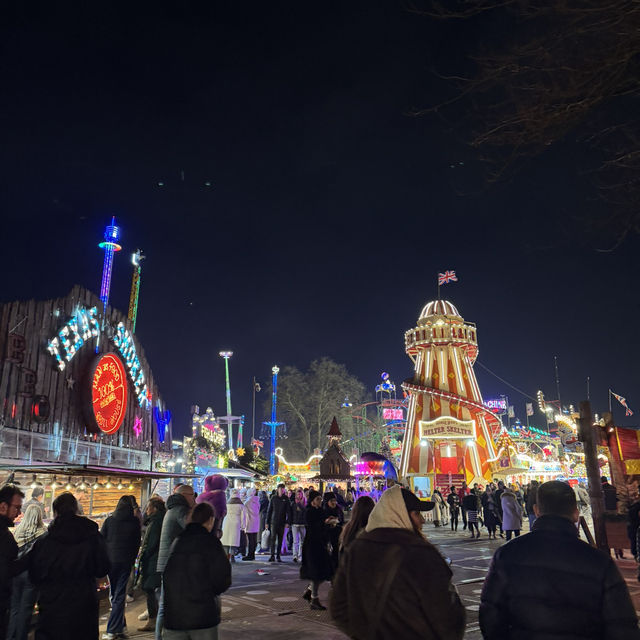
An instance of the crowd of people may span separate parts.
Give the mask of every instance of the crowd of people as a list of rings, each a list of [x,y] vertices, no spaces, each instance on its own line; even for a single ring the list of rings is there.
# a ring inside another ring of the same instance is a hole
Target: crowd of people
[[[612,559],[578,539],[576,524],[581,514],[581,493],[563,482],[530,483],[524,490],[498,482],[481,487],[451,487],[445,498],[437,491],[429,502],[397,483],[374,497],[336,490],[320,493],[312,487],[288,489],[282,483],[270,492],[228,488],[224,476],[209,476],[199,497],[190,485],[178,485],[165,502],[159,495],[151,496],[142,513],[134,496],[124,494],[101,527],[80,515],[77,500],[70,492],[60,493],[52,503],[53,519],[47,528],[39,492],[23,505],[23,491],[10,484],[0,489],[0,640],[27,640],[36,602],[38,606],[36,640],[92,639],[98,637],[98,605],[95,580],[109,576],[111,608],[103,640],[129,637],[124,605],[136,585],[146,594],[147,610],[139,616],[142,631],[153,631],[157,640],[217,640],[221,618],[220,595],[230,587],[233,561],[251,562],[262,552],[268,561],[281,562],[283,554],[291,554],[306,585],[300,594],[313,610],[325,610],[318,593],[322,582],[331,582],[329,610],[337,625],[352,639],[369,640],[392,638],[461,640],[465,629],[465,610],[453,584],[451,566],[424,534],[425,512],[432,511],[433,523],[457,530],[460,525],[476,538],[484,526],[491,537],[515,538],[496,551],[481,595],[480,624],[485,640],[599,638],[640,639],[635,611],[627,587]],[[524,516],[529,518],[531,533],[520,536]],[[24,515],[10,532],[24,505]]]

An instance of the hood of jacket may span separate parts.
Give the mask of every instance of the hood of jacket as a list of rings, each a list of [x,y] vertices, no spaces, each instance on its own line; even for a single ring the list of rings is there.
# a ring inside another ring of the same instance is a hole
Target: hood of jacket
[[[407,529],[413,532],[413,526],[406,507],[402,494],[402,489],[398,484],[383,492],[382,496],[370,514],[367,526],[365,531],[370,532],[379,528],[390,528]]]
[[[57,516],[48,528],[48,537],[64,544],[74,544],[88,539],[98,534],[98,527],[96,523],[82,516],[74,515]]]
[[[189,503],[183,495],[179,494],[173,494],[166,500],[166,506],[167,510],[177,507],[189,507]]]
[[[215,474],[206,477],[204,482],[205,490],[206,491],[226,490],[228,485],[228,480],[223,476],[219,474]]]
[[[515,497],[515,493],[508,489],[505,489],[501,495],[501,499],[504,498],[513,498],[515,501],[516,495]]]

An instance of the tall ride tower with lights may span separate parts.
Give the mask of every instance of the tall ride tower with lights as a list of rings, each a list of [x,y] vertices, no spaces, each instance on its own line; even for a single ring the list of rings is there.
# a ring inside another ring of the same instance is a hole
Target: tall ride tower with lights
[[[401,385],[409,395],[407,426],[402,448],[400,471],[421,497],[429,497],[435,487],[442,489],[465,481],[469,484],[475,482],[484,483],[491,478],[491,463],[495,458],[493,434],[500,431],[500,421],[484,404],[473,368],[478,352],[476,328],[473,323],[465,322],[454,305],[444,300],[430,302],[423,308],[416,327],[405,333],[405,350],[414,363],[414,376]]]
[[[128,319],[131,323],[132,328],[132,332],[135,332],[136,327],[141,273],[141,261],[146,258],[138,248],[132,256],[132,263],[134,267],[132,279],[132,283],[128,315]]]
[[[272,400],[271,421],[263,423],[270,428],[270,475],[276,475],[276,459],[275,452],[276,432],[278,428],[285,424],[277,421],[277,385],[279,369],[276,365],[272,369]]]
[[[110,291],[113,262],[114,253],[119,251],[123,248],[117,243],[120,239],[120,228],[115,225],[115,217],[112,217],[112,224],[107,226],[104,233],[104,241],[97,245],[105,251],[100,297],[103,304],[103,312],[106,312]]]

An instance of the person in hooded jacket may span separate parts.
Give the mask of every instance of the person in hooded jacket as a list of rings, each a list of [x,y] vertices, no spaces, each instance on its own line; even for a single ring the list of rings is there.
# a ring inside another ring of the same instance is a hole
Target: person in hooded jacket
[[[302,549],[302,561],[300,571],[301,579],[309,580],[310,584],[303,594],[303,598],[309,601],[311,609],[320,610],[327,609],[320,602],[318,594],[319,585],[324,581],[328,581],[332,579],[334,572],[334,564],[328,550],[329,535],[327,531],[337,523],[337,518],[333,516],[327,516],[322,507],[323,498],[319,492],[310,489],[308,504],[305,511],[305,536]]]
[[[109,580],[110,586],[111,611],[107,624],[105,639],[111,640],[123,633],[126,626],[125,615],[125,600],[127,583],[140,546],[141,532],[140,520],[134,513],[134,509],[130,496],[126,495],[120,498],[113,514],[106,519],[102,526],[101,533],[105,540],[110,562]]]
[[[227,514],[224,521],[221,542],[227,552],[230,561],[235,563],[235,556],[240,546],[241,532],[246,526],[246,509],[239,496],[239,492],[234,488],[230,495],[230,499],[227,504]]]
[[[106,544],[95,523],[87,518],[77,515],[78,505],[76,498],[71,493],[63,492],[53,502],[54,519],[49,528],[47,534],[36,541],[29,556],[29,578],[39,591],[39,605],[38,624],[35,636],[36,640],[58,640],[93,639],[98,637],[98,602],[96,586],[96,579],[106,576],[110,568]]]
[[[244,504],[246,511],[246,515],[245,530],[247,538],[247,548],[242,558],[243,561],[254,561],[257,544],[258,533],[260,528],[260,502],[257,496],[255,488],[249,488],[246,494],[247,498]]]
[[[183,484],[175,487],[174,492],[167,500],[166,504],[167,512],[163,520],[157,562],[157,571],[162,575],[166,565],[172,543],[186,526],[188,517],[195,504],[195,492],[190,485]],[[163,587],[161,583],[158,612],[156,618],[156,640],[162,640],[162,631],[164,624],[164,610]]]
[[[385,491],[371,513],[365,530],[343,552],[340,567],[334,579],[330,602],[330,612],[338,627],[351,638],[358,640],[386,640],[392,637],[407,640],[461,640],[465,630],[465,610],[451,582],[452,572],[438,550],[423,537],[422,530],[424,519],[421,512],[432,509],[435,505],[421,500],[408,490],[396,485]]]
[[[198,504],[205,502],[209,504],[214,509],[215,517],[214,534],[221,538],[223,529],[223,524],[227,511],[226,491],[228,486],[228,480],[223,476],[219,474],[214,474],[206,477],[204,483],[206,490],[197,497],[196,502]]]
[[[206,502],[197,505],[191,515],[190,522],[178,536],[172,545],[163,576],[165,596],[165,626],[163,640],[217,640],[221,612],[219,596],[231,586],[231,568],[221,543],[215,534],[210,534],[214,526],[215,515],[212,507]]]
[[[158,497],[150,499],[145,512],[145,531],[140,554],[140,585],[147,597],[147,624],[137,629],[141,631],[154,631],[158,610],[157,591],[160,587],[161,577],[157,569],[157,564],[163,520],[166,512],[166,508],[163,500]]]

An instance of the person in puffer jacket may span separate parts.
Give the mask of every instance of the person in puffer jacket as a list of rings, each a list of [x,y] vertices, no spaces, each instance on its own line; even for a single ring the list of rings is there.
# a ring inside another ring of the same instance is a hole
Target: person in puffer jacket
[[[204,482],[205,486],[205,491],[197,497],[196,502],[198,504],[205,502],[211,505],[215,514],[214,533],[218,538],[222,538],[223,522],[227,512],[226,490],[228,486],[228,480],[223,476],[219,474],[215,474],[206,477]]]

